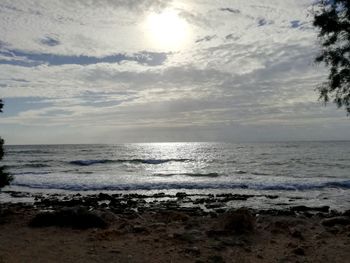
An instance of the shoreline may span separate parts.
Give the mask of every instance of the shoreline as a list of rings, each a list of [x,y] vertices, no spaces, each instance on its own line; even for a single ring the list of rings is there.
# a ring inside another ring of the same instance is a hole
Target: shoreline
[[[344,258],[350,258],[350,210],[343,212],[333,210],[326,206],[311,207],[305,206],[294,206],[289,208],[261,210],[244,208],[238,209],[226,207],[227,203],[236,201],[243,203],[253,196],[241,194],[196,195],[179,192],[174,195],[159,193],[151,195],[131,194],[109,194],[103,193],[92,195],[44,195],[36,194],[34,204],[22,203],[0,203],[0,262],[23,262],[34,257],[41,262],[217,262],[344,262]],[[279,196],[267,195],[262,198],[275,199]]]
[[[333,190],[325,195],[323,191],[280,191],[258,191],[250,189],[244,189],[240,191],[223,189],[219,190],[215,189],[197,190],[192,189],[170,190],[165,189],[136,191],[112,191],[108,190],[104,191],[73,191],[49,189],[50,190],[11,188],[4,188],[0,193],[0,203],[25,203],[34,204],[41,200],[75,200],[79,205],[79,202],[84,205],[83,199],[90,199],[88,200],[99,199],[99,194],[110,196],[109,199],[114,198],[133,198],[137,202],[140,200],[148,205],[150,200],[161,200],[162,198],[166,200],[177,200],[178,206],[195,206],[202,203],[202,208],[206,209],[205,205],[209,205],[215,201],[217,208],[228,209],[236,209],[242,207],[257,210],[284,210],[296,207],[303,206],[311,208],[323,207],[327,206],[331,210],[342,212],[350,209],[350,190],[344,190],[337,193]],[[94,208],[98,207],[95,201]],[[182,196],[182,198],[177,197]]]

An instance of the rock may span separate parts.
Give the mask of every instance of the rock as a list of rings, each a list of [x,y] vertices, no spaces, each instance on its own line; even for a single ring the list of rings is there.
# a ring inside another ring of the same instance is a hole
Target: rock
[[[214,203],[207,204],[204,206],[208,209],[220,208],[224,205],[222,203],[218,202]]]
[[[182,241],[187,241],[185,242],[193,243],[201,240],[201,237],[197,234],[199,233],[193,232],[195,233],[189,232],[186,232],[182,233],[174,233],[173,237]]]
[[[254,197],[254,195],[237,194],[232,194],[228,193],[229,194],[217,194],[216,197],[221,198],[222,198],[222,201],[227,202],[227,201],[238,200],[247,200],[249,198]]]
[[[120,254],[122,252],[120,250],[116,249],[112,249],[108,252],[116,254]]]
[[[218,208],[214,209],[214,212],[218,214],[222,214],[226,212],[227,210],[223,208]]]
[[[296,248],[297,246],[295,243],[289,242],[287,245],[288,248]]]
[[[112,197],[108,194],[103,193],[99,193],[98,197],[99,201],[108,200],[112,200]]]
[[[178,192],[178,194],[177,192],[175,196],[180,199],[182,199],[186,197],[188,195],[184,192]]]
[[[193,204],[204,204],[206,201],[206,199],[200,198],[195,200],[194,199]]]
[[[185,251],[187,253],[188,253],[198,256],[200,255],[200,251],[198,247],[194,246],[195,247],[189,247],[185,248],[184,252]]]
[[[344,211],[342,215],[345,216],[346,216],[350,217],[350,210],[345,210],[347,211]]]
[[[30,193],[20,192],[10,192],[11,197],[20,198],[26,197],[30,197]]]
[[[91,239],[94,241],[99,240],[97,241],[108,240],[113,240],[113,239],[122,235],[125,234],[124,232],[119,230],[113,229],[109,230],[107,230],[101,231],[101,230],[94,232],[95,236],[96,237]]]
[[[159,198],[167,196],[164,194],[166,193],[161,192],[159,193],[157,193],[152,196],[155,198]]]
[[[271,199],[276,199],[280,197],[277,195],[265,195],[266,198]]]
[[[207,262],[214,263],[225,263],[225,260],[221,257],[223,256],[217,255],[213,255],[209,257]]]
[[[290,235],[295,238],[297,238],[303,240],[304,240],[304,238],[300,230],[293,228],[291,229],[289,229]]]
[[[247,244],[246,243],[244,240],[238,239],[234,238],[236,239],[230,238],[224,238],[223,240],[222,238],[221,244],[225,246],[232,246],[230,247],[234,246],[243,247]]]
[[[199,223],[197,220],[188,220],[185,224],[184,229],[189,230],[193,229],[198,227]]]
[[[162,222],[157,222],[159,223],[153,223],[148,226],[151,228],[162,228],[166,227],[166,224]]]
[[[302,256],[305,256],[305,250],[303,248],[299,247],[293,250],[293,252],[294,254]]]
[[[335,225],[349,225],[350,223],[350,218],[345,216],[339,216],[335,217],[329,218],[324,219],[321,221],[322,225],[329,227],[331,227]]]
[[[239,234],[248,233],[253,231],[255,227],[255,218],[248,209],[244,208],[242,208],[225,214],[223,224],[225,230]]]
[[[301,212],[314,211],[323,212],[327,213],[328,212],[330,207],[329,206],[313,207],[309,207],[301,205],[302,206],[295,206],[290,208],[291,211],[297,212]]]
[[[329,232],[335,235],[339,233],[340,232],[339,228],[336,227],[338,226],[335,226],[327,230],[329,231]]]
[[[108,206],[109,205],[105,203],[101,203],[99,206],[101,207],[99,208],[107,208]]]
[[[12,213],[10,209],[8,208],[0,208],[0,225],[3,224],[7,223],[8,222],[8,218],[7,217]]]
[[[292,226],[294,227],[296,226],[305,224],[305,221],[301,219],[287,218],[283,218],[285,219],[280,219],[274,222],[274,226],[279,229],[283,230],[287,229]]]
[[[113,222],[118,219],[120,218],[113,213],[107,210],[98,210],[93,212],[104,220],[104,221],[109,222]]]
[[[209,214],[210,217],[213,218],[217,218],[218,216],[218,214],[216,212],[212,211],[210,211]]]
[[[250,247],[246,247],[244,248],[245,252],[250,253],[252,252],[252,249]]]
[[[220,236],[227,235],[227,231],[223,230],[209,230],[207,231],[206,232],[207,236],[210,237],[215,237]]]
[[[177,210],[180,212],[186,213],[188,215],[195,216],[199,216],[204,214],[203,211],[200,207],[195,206],[193,207],[179,207]]]
[[[261,211],[258,213],[264,214],[278,216],[294,216],[295,214],[295,212],[290,210],[290,209],[270,209],[262,211]]]
[[[34,218],[30,221],[29,226],[34,227],[46,227],[51,226],[70,227],[79,229],[96,228],[106,228],[109,224],[101,216],[94,212],[88,211],[86,208],[65,208],[57,211],[51,212],[45,212],[37,214]]]
[[[148,233],[148,231],[146,227],[138,225],[132,227],[132,232],[135,233]]]
[[[190,218],[190,216],[182,212],[173,211],[169,210],[161,212],[160,211],[157,215],[160,221],[166,222],[166,223],[179,221],[184,222],[188,221]]]

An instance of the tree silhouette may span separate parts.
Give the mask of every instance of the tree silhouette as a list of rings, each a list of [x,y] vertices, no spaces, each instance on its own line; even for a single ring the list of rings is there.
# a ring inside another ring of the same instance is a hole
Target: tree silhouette
[[[11,182],[13,178],[5,171],[5,167],[4,166],[0,166],[0,188],[1,188],[7,185]],[[0,159],[1,161],[4,155],[4,151],[3,147],[4,141],[0,136]],[[0,100],[0,112],[2,112],[2,109],[4,105],[1,99]]]
[[[319,86],[320,99],[326,103],[331,99],[339,108],[344,107],[348,115],[350,114],[350,0],[321,0],[316,3],[316,8],[314,12],[314,16],[313,25],[320,30],[318,36],[321,42],[321,53],[316,57],[315,62],[319,63],[324,62],[329,69],[328,80]]]

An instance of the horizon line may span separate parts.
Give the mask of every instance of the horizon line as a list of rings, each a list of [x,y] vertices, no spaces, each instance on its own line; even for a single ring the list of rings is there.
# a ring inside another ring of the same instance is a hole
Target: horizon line
[[[240,141],[175,141],[143,142],[126,142],[104,143],[46,143],[24,144],[4,144],[5,148],[7,146],[58,146],[63,145],[61,146],[76,145],[110,145],[133,144],[168,144],[185,143],[183,144],[190,143],[202,143],[225,144],[225,143],[229,144],[252,143],[287,143],[310,142],[350,142],[350,139],[340,139],[318,140],[310,140],[304,139],[306,140],[264,140],[258,141],[254,140]]]

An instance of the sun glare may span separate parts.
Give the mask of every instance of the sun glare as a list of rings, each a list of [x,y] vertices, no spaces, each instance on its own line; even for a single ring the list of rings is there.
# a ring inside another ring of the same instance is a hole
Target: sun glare
[[[162,49],[169,51],[177,50],[182,48],[187,40],[188,40],[189,30],[187,22],[178,15],[178,13],[172,10],[166,10],[161,13],[153,13],[148,16],[146,22],[146,31],[149,39],[151,43],[155,48]]]

